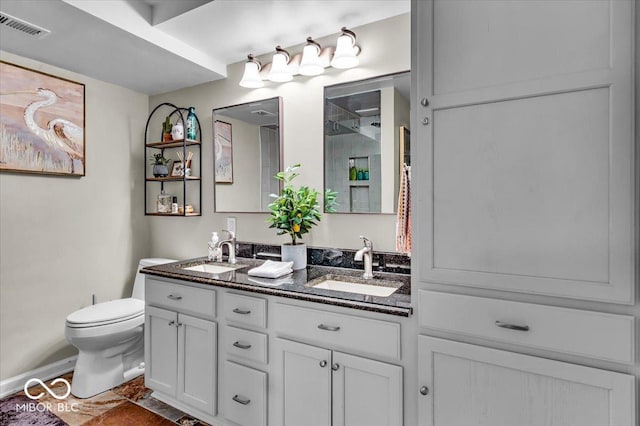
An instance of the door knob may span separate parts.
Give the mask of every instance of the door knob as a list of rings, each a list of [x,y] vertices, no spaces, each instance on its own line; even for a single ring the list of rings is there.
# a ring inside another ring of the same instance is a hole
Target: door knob
[[[337,371],[340,367],[338,363],[334,363],[332,366],[332,370],[335,371]]]
[[[425,97],[423,97],[420,102],[420,103],[423,107],[427,107],[429,104],[429,102],[427,98]]]
[[[422,120],[422,124],[425,125],[429,125],[430,121],[428,117],[424,117]]]
[[[322,368],[326,367],[327,363],[327,361],[326,360],[322,360],[322,362],[321,360],[319,364]]]
[[[427,386],[422,386],[419,391],[421,392],[419,393],[426,396],[427,394],[428,396],[429,390]]]

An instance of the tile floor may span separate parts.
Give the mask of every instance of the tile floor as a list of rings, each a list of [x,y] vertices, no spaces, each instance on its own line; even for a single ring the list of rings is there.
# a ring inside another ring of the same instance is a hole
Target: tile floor
[[[38,400],[39,405],[26,409],[24,404],[35,403],[22,392],[8,396],[0,400],[0,425],[5,426],[129,426],[176,426],[207,426],[207,424],[150,396],[152,391],[144,386],[144,376],[140,376],[115,388],[87,399],[77,399],[70,394],[66,399],[59,401],[55,399],[39,385],[29,388],[29,392],[32,396],[44,391],[44,396]],[[66,392],[64,383],[60,382],[52,386],[49,380],[45,382],[54,392],[58,390],[57,395]],[[72,372],[60,377],[72,382]]]

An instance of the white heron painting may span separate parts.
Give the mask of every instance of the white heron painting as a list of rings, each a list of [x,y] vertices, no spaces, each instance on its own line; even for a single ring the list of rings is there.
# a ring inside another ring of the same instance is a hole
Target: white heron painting
[[[20,172],[80,176],[85,176],[85,146],[84,129],[85,125],[84,84],[60,78],[4,62],[0,62],[0,171]]]

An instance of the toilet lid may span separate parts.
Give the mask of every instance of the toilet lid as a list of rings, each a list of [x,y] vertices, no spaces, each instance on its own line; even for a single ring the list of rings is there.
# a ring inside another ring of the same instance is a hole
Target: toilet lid
[[[69,325],[83,326],[94,325],[100,325],[123,321],[144,314],[144,301],[131,298],[115,300],[100,303],[83,308],[68,315],[66,320]]]

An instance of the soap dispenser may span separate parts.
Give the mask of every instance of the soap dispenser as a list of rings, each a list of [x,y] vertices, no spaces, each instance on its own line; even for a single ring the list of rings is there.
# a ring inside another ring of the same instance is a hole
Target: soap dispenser
[[[218,255],[217,257],[217,252],[220,251],[220,248],[216,246],[219,240],[219,237],[217,232],[212,232],[211,240],[208,244],[208,260],[211,261],[217,261]]]

